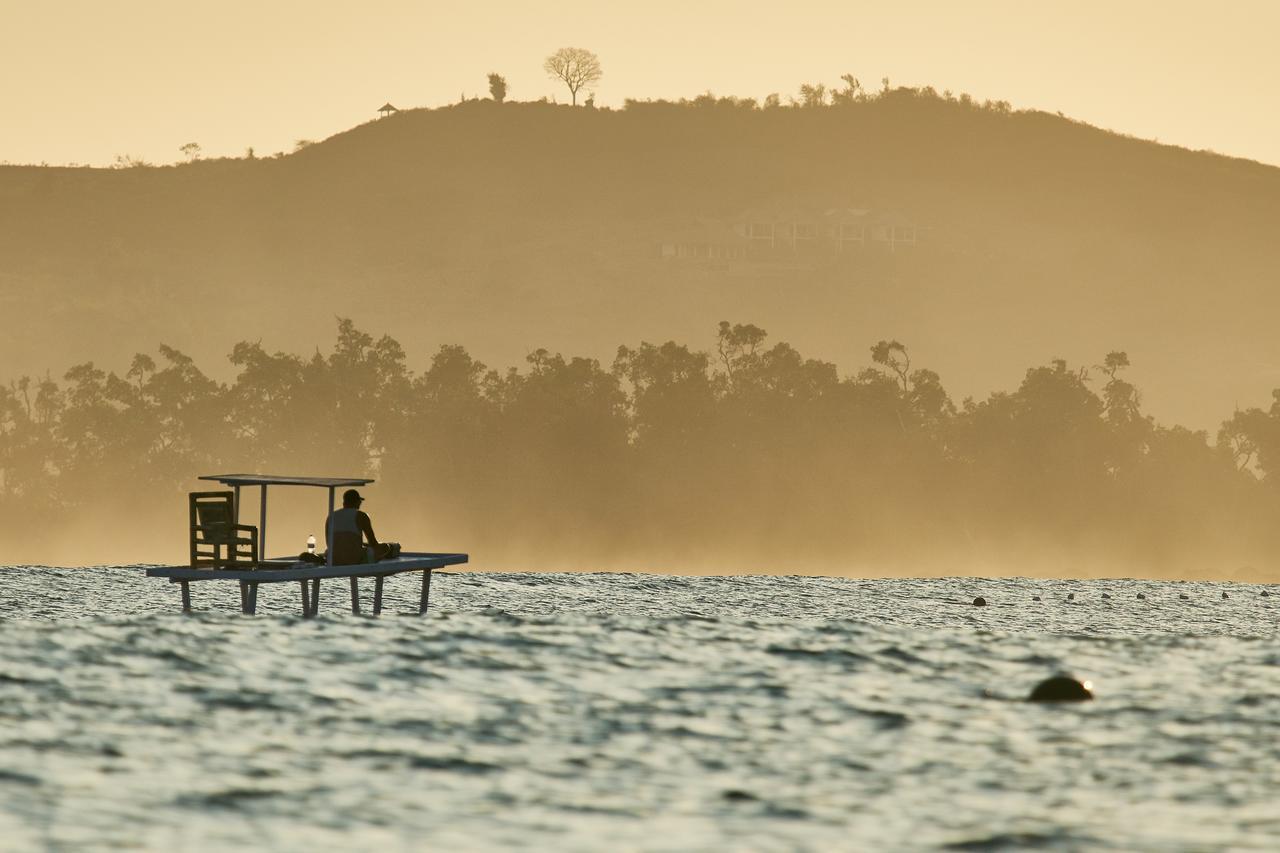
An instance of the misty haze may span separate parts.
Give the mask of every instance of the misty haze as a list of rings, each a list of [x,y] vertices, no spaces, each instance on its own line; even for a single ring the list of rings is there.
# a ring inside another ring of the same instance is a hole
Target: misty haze
[[[1273,168],[1121,137],[1042,113],[916,88],[866,90],[852,76],[830,87],[806,84],[789,103],[704,96],[684,103],[629,101],[620,110],[476,99],[442,109],[386,111],[386,117],[279,158],[206,159],[163,168],[136,164],[115,170],[8,168],[1,172],[5,287],[3,502],[39,508],[38,554],[30,520],[10,510],[3,534],[19,559],[82,563],[113,557],[109,504],[93,496],[123,480],[150,484],[130,511],[161,523],[173,492],[206,467],[284,469],[338,458],[417,499],[397,502],[414,532],[477,538],[491,565],[771,572],[782,553],[795,560],[788,568],[860,574],[964,571],[1270,577],[1276,492],[1264,478],[1280,453],[1280,409],[1271,408],[1280,344],[1271,331],[1280,174]],[[305,388],[307,355],[331,341],[335,314],[395,340],[393,364],[339,382]],[[573,364],[547,393],[580,400],[585,412],[526,410],[508,376],[506,388],[484,379],[485,367],[440,389],[430,361],[441,345],[504,373],[529,361],[534,375]],[[750,346],[751,368],[734,382],[731,364],[715,353],[718,321],[750,322],[775,336]],[[877,340],[901,340],[939,399],[920,400],[916,379],[864,373]],[[689,364],[627,364],[617,347],[672,341]],[[454,428],[478,444],[449,437],[451,419],[500,415],[504,427],[482,438],[465,419]],[[358,383],[332,404],[346,427],[316,423],[329,387]],[[181,351],[153,382],[148,360],[159,344]],[[1059,375],[1061,399],[1034,396],[1037,375]],[[1135,362],[1119,375],[1098,367],[1109,351]],[[314,443],[293,451],[286,431],[318,430]],[[396,421],[416,419],[433,432],[396,436]],[[137,550],[137,558],[172,559],[159,540]],[[264,368],[251,349],[296,357]]]

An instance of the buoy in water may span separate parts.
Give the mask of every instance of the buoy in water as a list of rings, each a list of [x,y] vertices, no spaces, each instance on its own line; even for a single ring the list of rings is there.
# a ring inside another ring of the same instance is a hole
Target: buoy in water
[[[1058,675],[1043,681],[1034,688],[1027,700],[1031,702],[1070,702],[1089,701],[1093,699],[1092,686],[1089,681],[1082,681],[1070,675]]]
[[[1228,599],[1229,597],[1227,592],[1223,591],[1221,594],[1222,599]]]
[[[1146,598],[1145,594],[1141,593],[1138,593],[1136,597],[1139,600],[1145,600]]]
[[[1101,597],[1104,599],[1110,599],[1111,597],[1108,593],[1103,593]]]
[[[972,602],[973,606],[986,606],[987,603],[983,597],[977,597]]]
[[[1186,594],[1179,594],[1179,598],[1182,600],[1188,600],[1189,596]]]
[[[1270,595],[1269,591],[1265,590],[1263,590],[1260,594],[1261,597],[1269,597]]]
[[[1074,600],[1075,596],[1074,593],[1069,593],[1067,597],[1067,600]]]
[[[1041,597],[1039,595],[1035,595],[1031,597],[1033,601],[1041,601]],[[1264,595],[1267,593],[1263,593]]]

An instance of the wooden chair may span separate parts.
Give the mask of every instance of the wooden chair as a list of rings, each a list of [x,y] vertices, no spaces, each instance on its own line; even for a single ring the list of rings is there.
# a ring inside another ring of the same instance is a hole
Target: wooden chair
[[[229,491],[221,492],[194,492],[189,494],[190,534],[190,564],[192,568],[257,568],[259,561],[258,527],[235,523],[234,493]]]

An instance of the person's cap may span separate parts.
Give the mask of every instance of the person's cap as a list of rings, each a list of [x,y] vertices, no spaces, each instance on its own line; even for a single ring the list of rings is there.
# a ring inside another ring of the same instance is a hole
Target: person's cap
[[[365,500],[355,488],[344,491],[343,500],[344,505],[355,503],[356,505],[361,503]]]

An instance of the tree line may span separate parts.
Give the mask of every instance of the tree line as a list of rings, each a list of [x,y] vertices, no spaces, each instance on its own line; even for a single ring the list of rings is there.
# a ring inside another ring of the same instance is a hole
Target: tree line
[[[380,520],[414,535],[527,565],[792,570],[819,565],[874,570],[919,565],[1018,572],[1017,559],[1103,560],[1161,569],[1266,566],[1275,552],[1280,466],[1280,390],[1270,408],[1236,412],[1215,435],[1157,423],[1142,411],[1140,391],[1125,379],[1128,356],[1115,351],[1091,367],[1057,361],[1030,368],[1018,388],[956,403],[935,371],[912,364],[908,348],[895,340],[876,343],[864,368],[843,376],[833,363],[808,358],[755,325],[720,323],[714,348],[703,351],[673,342],[620,347],[612,363],[536,350],[521,369],[491,370],[458,345],[442,346],[421,373],[410,369],[402,346],[388,335],[377,339],[342,319],[332,351],[305,357],[242,341],[231,350],[234,380],[218,382],[172,346],[136,356],[122,375],[85,362],[60,379],[21,377],[0,388],[0,545],[53,536],[77,516],[186,511],[182,495],[197,474],[231,470],[376,476]]]

